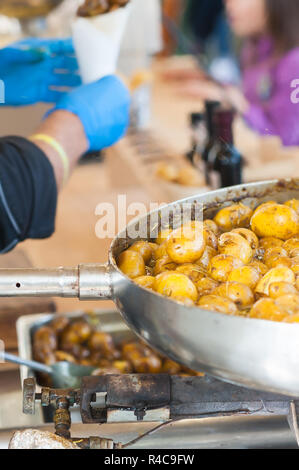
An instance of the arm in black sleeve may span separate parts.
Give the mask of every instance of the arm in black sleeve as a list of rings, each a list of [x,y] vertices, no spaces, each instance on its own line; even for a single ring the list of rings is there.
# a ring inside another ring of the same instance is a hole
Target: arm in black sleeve
[[[17,137],[0,138],[0,253],[8,252],[18,243],[29,238],[36,239],[47,238],[54,232],[57,198],[57,191],[56,182],[52,165],[44,153],[33,143],[23,138]]]

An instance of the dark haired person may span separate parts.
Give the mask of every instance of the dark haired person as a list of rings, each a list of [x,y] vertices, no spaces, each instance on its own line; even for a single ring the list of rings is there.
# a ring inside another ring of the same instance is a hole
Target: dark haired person
[[[285,146],[299,146],[299,103],[297,103],[299,96],[298,84],[299,74],[299,0],[224,0],[227,14],[233,33],[245,41],[241,59],[242,73],[242,90],[232,86],[220,87],[207,80],[193,80],[185,84],[181,91],[205,99],[221,100],[234,105],[243,115],[250,127],[262,135],[272,135],[279,136]]]

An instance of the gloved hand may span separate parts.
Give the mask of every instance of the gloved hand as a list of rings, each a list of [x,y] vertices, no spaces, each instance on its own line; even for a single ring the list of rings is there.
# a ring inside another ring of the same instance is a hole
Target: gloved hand
[[[78,116],[84,128],[89,145],[89,151],[98,151],[104,148],[112,145],[123,136],[127,128],[129,121],[130,96],[128,90],[120,79],[115,76],[108,76],[96,82],[82,86],[64,96],[56,106],[50,113],[59,110],[66,110]]]
[[[65,87],[72,88],[81,85],[81,79],[77,72],[78,66],[75,56],[71,39],[41,39],[33,38],[15,43],[6,48],[0,49],[0,79],[4,84],[4,103],[1,105],[12,106],[17,106],[33,104],[39,102],[43,102],[56,103],[66,91]],[[56,89],[62,86],[64,89]]]

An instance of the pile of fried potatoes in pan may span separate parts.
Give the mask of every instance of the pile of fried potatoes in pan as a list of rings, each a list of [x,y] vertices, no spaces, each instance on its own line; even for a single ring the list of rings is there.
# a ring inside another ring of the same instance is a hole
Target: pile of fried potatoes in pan
[[[299,200],[294,199],[282,204],[272,201],[261,204],[254,210],[240,203],[221,209],[212,220],[191,221],[176,230],[162,229],[155,242],[137,241],[119,256],[117,262],[120,270],[138,284],[186,305],[224,314],[291,323],[299,323]]]
[[[166,373],[172,375],[200,376],[204,374],[195,372],[164,357],[155,352],[141,341],[135,340],[128,341],[121,344],[116,344],[112,335],[99,329],[96,314],[91,313],[72,319],[62,315],[58,315],[48,324],[40,326],[34,333],[32,346],[34,359],[47,365],[51,365],[57,362],[64,361],[87,366],[92,366],[96,368],[91,375],[123,374],[132,373]],[[51,379],[43,374],[39,374],[40,382],[44,385],[51,386]]]

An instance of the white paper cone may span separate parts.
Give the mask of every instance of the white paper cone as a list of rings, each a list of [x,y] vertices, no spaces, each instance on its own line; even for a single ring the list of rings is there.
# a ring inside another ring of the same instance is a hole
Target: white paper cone
[[[122,40],[130,10],[130,3],[126,6],[105,14],[92,18],[77,18],[72,27],[73,33],[73,40],[82,79],[84,83],[89,83],[100,79],[107,75],[115,73]]]

